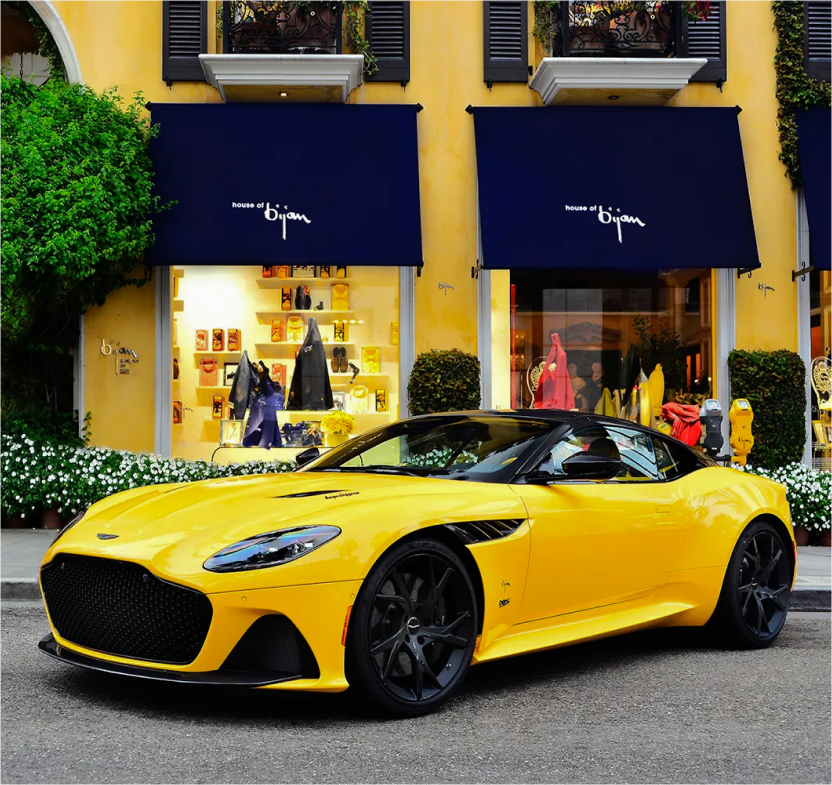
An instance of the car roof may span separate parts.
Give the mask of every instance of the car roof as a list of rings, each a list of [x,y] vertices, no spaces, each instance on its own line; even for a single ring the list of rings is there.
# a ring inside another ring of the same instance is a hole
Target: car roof
[[[548,421],[554,424],[566,424],[578,421],[603,425],[623,427],[633,430],[637,430],[655,436],[667,436],[660,431],[632,421],[581,411],[550,409],[492,409],[488,410],[473,410],[419,415],[423,417],[462,416],[494,416],[529,419]]]

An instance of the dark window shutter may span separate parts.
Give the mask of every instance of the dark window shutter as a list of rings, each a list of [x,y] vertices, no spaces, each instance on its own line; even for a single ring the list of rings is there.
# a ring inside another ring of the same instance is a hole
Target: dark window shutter
[[[484,82],[528,82],[528,2],[484,2]]]
[[[163,29],[162,78],[165,82],[179,81],[205,81],[205,76],[197,55],[206,52],[207,38],[207,4],[199,0],[167,0],[162,3]]]
[[[832,61],[832,4],[826,0],[807,0],[804,4],[804,46],[805,68],[810,77],[830,82],[830,65]]]
[[[367,77],[367,81],[386,82],[410,82],[410,2],[369,2],[370,13],[366,15],[367,38],[378,65],[378,71]]]
[[[710,13],[707,19],[702,21],[687,21],[683,26],[686,31],[686,40],[687,56],[693,58],[708,58],[708,63],[704,66],[692,77],[691,82],[714,82],[727,80],[726,31],[726,2],[710,2]]]

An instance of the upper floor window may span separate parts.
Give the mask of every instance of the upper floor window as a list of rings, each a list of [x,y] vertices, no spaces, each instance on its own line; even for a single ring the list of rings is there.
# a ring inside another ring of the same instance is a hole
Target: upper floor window
[[[365,24],[368,42],[376,62],[378,70],[367,77],[367,81],[388,82],[398,82],[403,85],[410,81],[410,2],[370,2]]]
[[[700,4],[646,0],[642,2],[577,2],[565,0],[549,10],[546,24],[552,44],[551,56],[572,57],[706,58],[709,62],[693,77],[692,81],[725,81],[727,77],[725,39],[725,2],[713,2]]]
[[[529,77],[528,46],[528,17],[530,4],[526,2],[500,2],[483,2],[484,26],[484,81],[489,84],[496,82],[527,82]]]
[[[826,0],[807,0],[804,4],[804,57],[806,71],[810,77],[830,81],[830,65],[832,61],[832,5]]]

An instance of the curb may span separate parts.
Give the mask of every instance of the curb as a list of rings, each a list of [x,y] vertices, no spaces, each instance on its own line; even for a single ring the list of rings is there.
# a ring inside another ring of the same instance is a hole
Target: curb
[[[789,611],[832,611],[832,589],[828,588],[802,587],[795,587],[792,593]]]
[[[5,600],[18,600],[41,601],[41,596],[39,587],[36,579],[27,579],[4,579],[0,585],[0,599]]]

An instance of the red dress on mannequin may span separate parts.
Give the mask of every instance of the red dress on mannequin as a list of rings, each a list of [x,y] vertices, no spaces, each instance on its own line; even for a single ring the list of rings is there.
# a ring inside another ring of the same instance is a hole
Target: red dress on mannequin
[[[563,348],[558,333],[553,333],[552,338],[552,345],[543,371],[540,377],[538,386],[535,392],[533,409],[560,409],[569,410],[575,407],[573,390],[567,369],[567,355]]]

